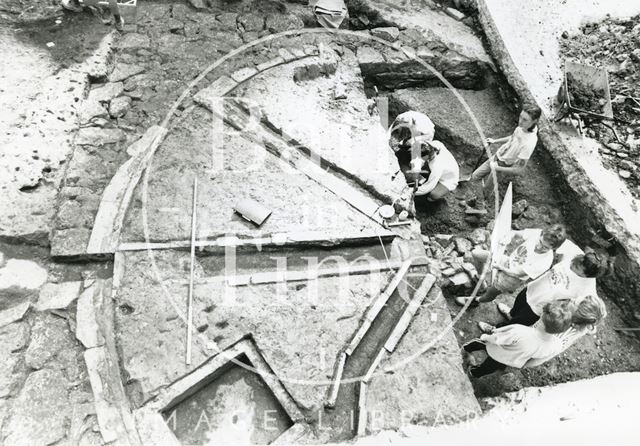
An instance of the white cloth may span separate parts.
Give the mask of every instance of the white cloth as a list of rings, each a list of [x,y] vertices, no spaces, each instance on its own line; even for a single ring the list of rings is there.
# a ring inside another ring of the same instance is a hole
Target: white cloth
[[[507,142],[500,147],[496,153],[497,159],[507,165],[511,166],[519,160],[529,160],[537,143],[537,126],[532,132],[528,132],[517,126]]]
[[[538,360],[542,358],[546,358],[560,350],[561,346],[561,341],[555,336],[545,332],[543,326],[535,327],[514,324],[495,329],[491,335],[482,335],[481,340],[485,341],[487,354],[496,361],[512,367],[521,368],[531,360]]]
[[[393,123],[392,127],[390,128],[390,132],[398,128],[405,127],[411,129],[411,136],[415,138],[416,137],[424,136],[426,140],[431,141],[435,135],[435,126],[428,116],[422,113],[414,111],[407,111],[397,116]]]
[[[459,167],[457,162],[451,153],[446,148],[443,144],[438,141],[434,141],[429,144],[437,147],[440,151],[428,164],[431,171],[426,183],[418,187],[416,195],[424,195],[430,193],[439,182],[450,191],[456,190],[459,180]]]
[[[511,253],[500,261],[499,264],[522,280],[532,280],[537,278],[548,270],[552,266],[554,255],[552,250],[542,253],[535,252],[535,248],[541,237],[542,233],[542,229],[524,229],[526,230],[512,232],[512,236],[521,236],[524,240],[521,244],[516,247]]]
[[[327,28],[335,29],[339,28],[347,14],[347,9],[344,0],[312,0],[308,3],[312,8],[315,15],[319,23],[323,26]]]
[[[557,338],[559,342],[552,345],[556,348],[554,349],[550,349],[544,353],[547,353],[531,359],[526,363],[526,367],[534,367],[542,364],[553,358],[568,349],[572,345],[584,336],[588,334],[594,334],[596,331],[595,327],[591,326],[576,327],[572,326],[569,329],[562,333],[551,335]],[[535,328],[539,328],[543,326],[541,319],[532,326]]]
[[[561,245],[563,256],[562,260],[547,272],[537,279],[529,283],[527,287],[527,302],[535,314],[540,315],[545,304],[556,300],[570,299],[590,295],[597,295],[595,278],[587,278],[579,276],[571,270],[571,262],[575,256],[584,253],[574,244],[570,241],[568,245]]]

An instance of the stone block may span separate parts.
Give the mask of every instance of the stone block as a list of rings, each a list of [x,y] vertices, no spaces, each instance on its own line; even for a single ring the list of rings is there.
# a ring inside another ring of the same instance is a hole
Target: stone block
[[[126,136],[122,130],[118,129],[108,129],[97,127],[85,127],[87,128],[82,128],[78,131],[75,142],[78,145],[84,145],[99,146],[107,144],[113,144],[125,140]]]
[[[100,87],[93,89],[89,92],[88,100],[100,102],[107,102],[118,96],[122,94],[124,90],[124,84],[121,82],[110,82]]]
[[[0,312],[0,327],[3,327],[17,321],[21,320],[24,316],[28,310],[30,306],[30,302],[26,301],[17,305],[15,305],[7,309]]]
[[[455,19],[459,21],[462,21],[466,16],[465,14],[458,10],[454,8],[449,7],[445,9],[446,14]]]
[[[259,72],[261,72],[269,69],[286,62],[282,56],[277,57],[269,60],[265,62],[260,64],[256,67]]]
[[[258,73],[257,69],[253,67],[246,67],[236,71],[230,75],[233,80],[238,83],[241,83],[245,81]]]
[[[15,401],[12,405],[11,416],[5,431],[5,444],[46,445],[57,443],[65,437],[71,414],[71,406],[68,400],[68,389],[69,384],[62,371],[45,369],[30,374]]]
[[[210,106],[213,100],[217,100],[225,96],[233,90],[238,84],[231,78],[227,76],[221,76],[204,89],[199,91],[194,97],[194,101],[205,106]]]
[[[121,96],[112,100],[109,106],[109,113],[112,118],[116,118],[123,117],[127,112],[131,106],[132,98],[128,96]]]
[[[473,247],[471,241],[465,238],[461,237],[455,237],[454,240],[456,250],[459,254],[463,255],[466,253],[471,251]]]
[[[364,46],[358,48],[356,53],[359,65],[368,64],[384,63],[385,59],[382,54],[373,48],[368,46]]]
[[[278,48],[278,54],[287,62],[296,59],[296,58],[291,52],[284,48],[280,48],[279,50]]]
[[[388,41],[392,42],[398,39],[400,33],[397,27],[382,27],[378,28],[374,28],[370,30],[371,35],[378,38]]]
[[[54,257],[77,256],[85,255],[87,250],[87,245],[90,238],[90,230],[86,228],[71,228],[73,229],[55,230],[52,232],[51,243],[51,255]]]
[[[150,41],[149,37],[143,34],[133,33],[124,34],[118,43],[118,48],[122,50],[145,49],[150,48]]]
[[[40,291],[38,300],[35,306],[36,311],[42,311],[54,309],[65,309],[79,296],[80,292],[81,282],[77,281],[71,281],[73,282],[53,283],[48,283],[43,286]]]

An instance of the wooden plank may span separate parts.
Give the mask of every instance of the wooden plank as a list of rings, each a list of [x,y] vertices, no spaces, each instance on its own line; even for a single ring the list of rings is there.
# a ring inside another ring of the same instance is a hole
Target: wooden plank
[[[347,357],[346,352],[341,352],[338,357],[334,371],[333,381],[330,387],[329,392],[327,399],[325,403],[325,407],[330,408],[334,408],[336,403],[337,399]]]
[[[370,382],[372,378],[375,371],[382,360],[382,358],[386,355],[387,351],[383,348],[381,348],[374,360],[367,371],[363,379],[363,382],[368,383]]]
[[[353,275],[374,273],[384,271],[391,269],[400,269],[404,262],[396,261],[392,261],[388,263],[383,262],[375,266],[369,264],[351,265],[347,268],[325,268],[317,270],[301,270],[285,271],[283,276],[282,271],[275,271],[247,274],[205,277],[194,281],[195,284],[202,284],[226,282],[230,286],[243,286],[258,282],[261,284],[295,281],[311,280],[316,278],[329,277],[343,275]],[[409,266],[424,266],[428,265],[428,259],[424,258]],[[170,280],[169,283],[176,283],[186,285],[189,281],[179,280]],[[254,276],[257,276],[256,282],[251,281]]]
[[[357,434],[358,436],[362,436],[366,434],[367,422],[367,410],[366,406],[367,398],[367,383],[361,381],[359,386],[358,399],[358,411]]]
[[[333,233],[325,231],[299,231],[287,233],[277,233],[267,237],[249,238],[242,238],[227,235],[211,240],[202,240],[196,241],[195,246],[199,248],[214,247],[226,247],[231,246],[240,247],[259,246],[266,247],[304,244],[315,245],[313,244],[324,245],[328,242],[336,245],[347,242],[377,242],[380,237],[386,242],[397,236],[392,231],[378,229],[374,231],[361,231],[350,233]],[[180,241],[158,242],[129,242],[121,243],[118,247],[118,251],[134,251],[190,248],[190,240],[182,240]]]
[[[299,440],[303,437],[309,433],[310,429],[308,424],[301,422],[302,423],[297,423],[292,426],[284,432],[271,443],[269,444],[272,446],[286,446],[290,445],[299,444]]]
[[[436,278],[432,274],[427,274],[418,289],[414,293],[412,300],[408,304],[389,337],[383,346],[390,354],[394,351],[403,335],[407,330],[415,314],[420,306],[435,283]]]
[[[257,130],[258,135],[253,138],[245,134],[248,139],[255,139],[258,143],[280,159],[285,160],[294,167],[344,200],[353,207],[379,224],[383,226],[384,220],[378,213],[380,206],[378,202],[335,174],[325,170],[320,163],[308,158],[285,140],[281,136],[270,130],[260,126]],[[244,128],[245,112],[236,104],[232,104],[223,117],[226,122],[238,129]],[[204,106],[208,106],[206,102],[202,102]],[[213,113],[217,112],[210,108]]]
[[[195,256],[196,223],[197,219],[196,206],[197,208],[197,175],[194,179],[193,189],[192,208],[191,244],[190,261],[190,274],[188,295],[187,308],[187,330],[186,353],[186,364],[191,365],[192,340],[193,320],[193,286],[194,278]]]

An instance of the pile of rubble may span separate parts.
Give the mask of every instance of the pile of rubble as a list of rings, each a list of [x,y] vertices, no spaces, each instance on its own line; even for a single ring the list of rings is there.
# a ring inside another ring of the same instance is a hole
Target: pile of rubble
[[[475,248],[489,250],[490,230],[483,228],[477,228],[465,236],[461,235],[437,234],[430,236],[422,235],[427,257],[434,260],[429,271],[439,278],[439,284],[442,288],[451,287],[469,288],[473,286],[478,277],[479,273],[473,263],[471,253]]]
[[[604,146],[601,152],[607,166],[617,171],[619,175],[629,186],[634,196],[640,197],[640,131],[640,15],[629,19],[607,19],[599,23],[589,23],[583,26],[579,35],[570,36],[564,32],[561,44],[561,53],[568,60],[606,69],[609,74],[613,110],[616,120],[613,124],[614,131],[599,122],[586,122],[587,126],[586,135],[600,141]]]

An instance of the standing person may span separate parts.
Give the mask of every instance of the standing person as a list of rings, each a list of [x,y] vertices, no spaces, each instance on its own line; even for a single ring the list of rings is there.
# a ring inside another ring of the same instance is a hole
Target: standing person
[[[522,175],[538,141],[537,132],[537,124],[541,114],[540,108],[534,105],[525,104],[520,114],[518,125],[512,135],[497,139],[487,138],[487,144],[502,144],[498,150],[473,172],[470,179],[475,184],[475,199],[468,203],[466,214],[485,214],[484,195],[485,191],[490,191],[493,187],[493,178],[490,171],[495,170],[496,174]],[[475,201],[475,208],[469,206]]]
[[[555,335],[567,331],[571,325],[572,311],[572,304],[568,301],[556,301],[545,305],[541,315],[542,323],[535,327],[516,324],[495,329],[492,334],[482,334],[480,338],[467,343],[462,347],[466,352],[471,353],[475,351],[486,351],[487,357],[481,365],[468,368],[471,376],[478,378],[506,368],[508,366],[519,368],[525,367],[532,361],[536,361],[548,357],[561,349],[563,342]]]
[[[482,295],[475,297],[471,305],[476,306],[480,303],[490,302],[503,293],[511,293],[516,291],[522,286],[531,281],[536,279],[552,267],[554,256],[554,251],[562,245],[566,238],[566,231],[563,225],[557,224],[543,230],[539,229],[527,229],[520,231],[511,231],[509,238],[504,244],[507,248],[503,255],[493,261],[492,266],[496,273],[491,275],[490,285]],[[477,270],[481,271],[486,261],[491,261],[489,250],[476,249],[471,253]],[[461,296],[454,299],[457,304],[463,306],[472,298],[468,296]]]
[[[526,362],[526,367],[533,367],[541,364],[560,354],[566,350],[581,338],[586,335],[591,335],[595,334],[597,325],[606,317],[607,313],[605,303],[597,296],[589,295],[587,296],[573,299],[572,304],[574,308],[572,315],[570,328],[563,332],[554,335],[560,340],[556,350],[551,350],[548,355],[541,355]],[[533,327],[537,327],[541,324],[539,320]]]
[[[582,251],[570,241],[568,245],[576,248],[567,249],[567,251],[573,251],[574,256],[564,254],[560,262],[555,265],[548,271],[537,279],[529,283],[516,297],[512,309],[501,303],[497,304],[498,311],[506,318],[506,322],[496,325],[500,327],[512,324],[532,325],[539,320],[544,304],[557,300],[568,300],[589,295],[597,296],[596,285],[596,278],[601,277],[609,271],[609,261],[603,256],[591,251],[584,254],[574,254]],[[482,331],[491,333],[494,327],[483,322],[478,324]],[[558,251],[564,249],[564,245]]]

